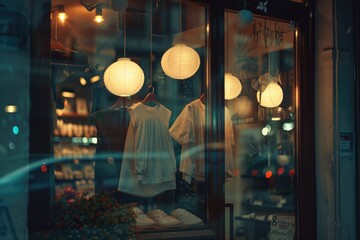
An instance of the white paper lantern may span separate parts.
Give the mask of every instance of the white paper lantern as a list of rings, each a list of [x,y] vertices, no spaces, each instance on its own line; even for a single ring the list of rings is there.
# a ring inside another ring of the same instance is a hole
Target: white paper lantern
[[[137,93],[142,87],[144,83],[144,74],[142,70],[139,65],[132,61],[128,58],[119,58],[117,62],[115,62],[109,66],[106,70],[104,74],[104,83],[106,88],[113,94],[118,96],[125,97],[133,95]]]
[[[273,81],[270,81],[266,88],[265,89],[262,93],[261,92],[260,90],[258,90],[257,95],[257,100],[260,104],[261,106],[269,108],[273,108],[279,106],[281,103],[283,99],[283,92],[281,87],[280,86],[280,85]],[[261,93],[261,103],[260,100],[260,94]]]
[[[197,52],[193,48],[189,47],[185,44],[176,44],[175,46],[167,50],[162,57],[161,61],[161,65],[163,70],[165,74],[172,78],[181,80],[186,79],[194,75],[198,69],[200,65],[200,58]]]
[[[240,80],[234,76],[230,73],[225,73],[225,80],[224,78],[225,84],[224,88],[225,92],[225,98],[226,100],[230,100],[236,98],[241,93],[242,87]]]

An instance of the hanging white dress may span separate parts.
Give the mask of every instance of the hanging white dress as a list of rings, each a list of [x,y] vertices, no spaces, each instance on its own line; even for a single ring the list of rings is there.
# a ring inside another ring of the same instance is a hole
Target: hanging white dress
[[[171,136],[181,145],[182,145],[179,171],[183,173],[183,179],[189,183],[191,183],[191,178],[201,181],[205,181],[205,147],[204,143],[205,139],[205,106],[199,98],[186,105],[171,127],[170,132]],[[232,151],[232,147],[235,143],[234,138],[234,133],[229,110],[225,106],[225,171],[227,176],[234,176],[234,164]]]
[[[130,122],[127,134],[124,150],[124,154],[121,168],[119,181],[118,190],[135,196],[146,197],[153,197],[167,190],[171,190],[176,189],[175,177],[176,167],[176,161],[171,137],[169,133],[169,120],[172,112],[160,104],[152,108],[140,102],[131,106],[129,109]]]

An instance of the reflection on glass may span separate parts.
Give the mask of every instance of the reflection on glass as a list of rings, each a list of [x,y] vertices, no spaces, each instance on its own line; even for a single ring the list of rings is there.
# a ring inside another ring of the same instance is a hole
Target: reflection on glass
[[[62,25],[53,20],[51,34],[52,42],[51,47],[52,79],[57,117],[54,133],[55,179],[55,187],[56,201],[66,200],[65,206],[70,208],[80,201],[91,203],[101,198],[119,206],[130,214],[130,220],[121,224],[134,224],[136,234],[158,231],[162,231],[205,228],[207,221],[207,187],[205,183],[205,104],[202,95],[205,91],[206,33],[206,12],[204,6],[176,1],[166,1],[128,0],[126,10],[118,12],[111,8],[102,8],[105,21],[97,25],[93,20],[94,12],[88,11],[90,7],[77,3],[65,4],[68,21]],[[196,61],[185,64],[183,57],[180,65],[176,65],[176,55],[169,55],[165,70],[161,58],[168,49],[179,44],[188,46],[195,55]],[[128,81],[132,78],[142,74],[130,71],[129,67],[115,63],[125,57],[137,65],[143,74],[140,82]],[[113,223],[106,208],[99,212],[104,221],[82,222],[78,224],[94,229],[95,222],[101,225],[107,222]],[[185,69],[174,69],[175,73],[166,73],[167,68],[175,68],[171,64]],[[64,1],[52,0],[54,6]],[[92,76],[101,76],[100,80],[93,80]],[[118,234],[115,228],[108,231]],[[230,114],[228,113],[229,125],[231,125]],[[124,77],[124,73],[132,75]],[[185,70],[190,70],[188,75]]]
[[[235,218],[233,222],[236,236],[242,239],[276,239],[287,234],[294,235],[295,225],[295,194],[294,177],[296,173],[295,164],[295,120],[294,116],[295,102],[294,91],[295,87],[294,70],[294,40],[295,30],[289,24],[277,21],[255,17],[251,25],[246,26],[242,24],[238,14],[228,12],[225,16],[229,17],[225,25],[225,33],[227,37],[225,57],[228,61],[228,71],[240,79],[243,88],[239,96],[234,99],[225,101],[230,111],[235,137],[235,144],[232,149],[234,156],[235,169],[239,174],[227,180],[225,186],[226,191],[225,202],[233,206]],[[286,224],[286,230],[280,229],[276,223],[280,221]],[[227,227],[231,223],[227,214]]]

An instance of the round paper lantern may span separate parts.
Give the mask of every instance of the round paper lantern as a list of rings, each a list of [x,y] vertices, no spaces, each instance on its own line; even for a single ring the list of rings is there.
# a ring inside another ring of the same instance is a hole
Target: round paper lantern
[[[273,108],[279,106],[281,103],[283,99],[283,92],[281,87],[276,82],[272,81],[271,80],[265,89],[262,93],[260,92],[262,91],[258,90],[257,95],[257,100],[260,104],[261,106],[269,108]],[[260,100],[260,93],[261,95],[261,103]]]
[[[194,75],[198,69],[200,65],[200,58],[197,52],[193,48],[189,47],[185,44],[176,44],[175,46],[167,50],[162,57],[161,61],[161,65],[163,70],[165,74],[172,78],[181,80],[186,79]]]
[[[125,97],[133,95],[137,93],[142,87],[144,83],[144,74],[142,70],[139,65],[132,61],[128,58],[119,58],[117,62],[115,62],[109,66],[106,70],[104,74],[104,83],[106,88],[113,94],[118,96]]]
[[[230,100],[235,98],[241,93],[242,87],[240,80],[234,76],[230,73],[225,73],[225,80],[224,78],[225,84],[225,88],[224,86],[225,94],[225,98],[226,100]]]

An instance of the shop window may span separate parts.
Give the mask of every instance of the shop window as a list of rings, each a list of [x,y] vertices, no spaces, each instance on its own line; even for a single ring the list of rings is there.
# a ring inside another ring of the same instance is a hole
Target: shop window
[[[53,90],[56,104],[56,128],[53,135],[55,166],[55,202],[66,201],[66,206],[76,203],[80,198],[109,197],[131,213],[135,223],[135,234],[176,230],[203,229],[207,227],[207,187],[205,183],[205,137],[204,133],[205,115],[204,99],[206,76],[206,10],[205,6],[175,1],[112,1],[108,4],[103,3],[93,4],[89,1],[62,1],[52,0],[53,9],[51,27],[51,63]],[[58,19],[57,14],[61,11],[66,13],[66,18]],[[99,16],[101,12],[102,20],[94,21],[95,15]],[[78,222],[80,228],[87,224],[93,223]]]

